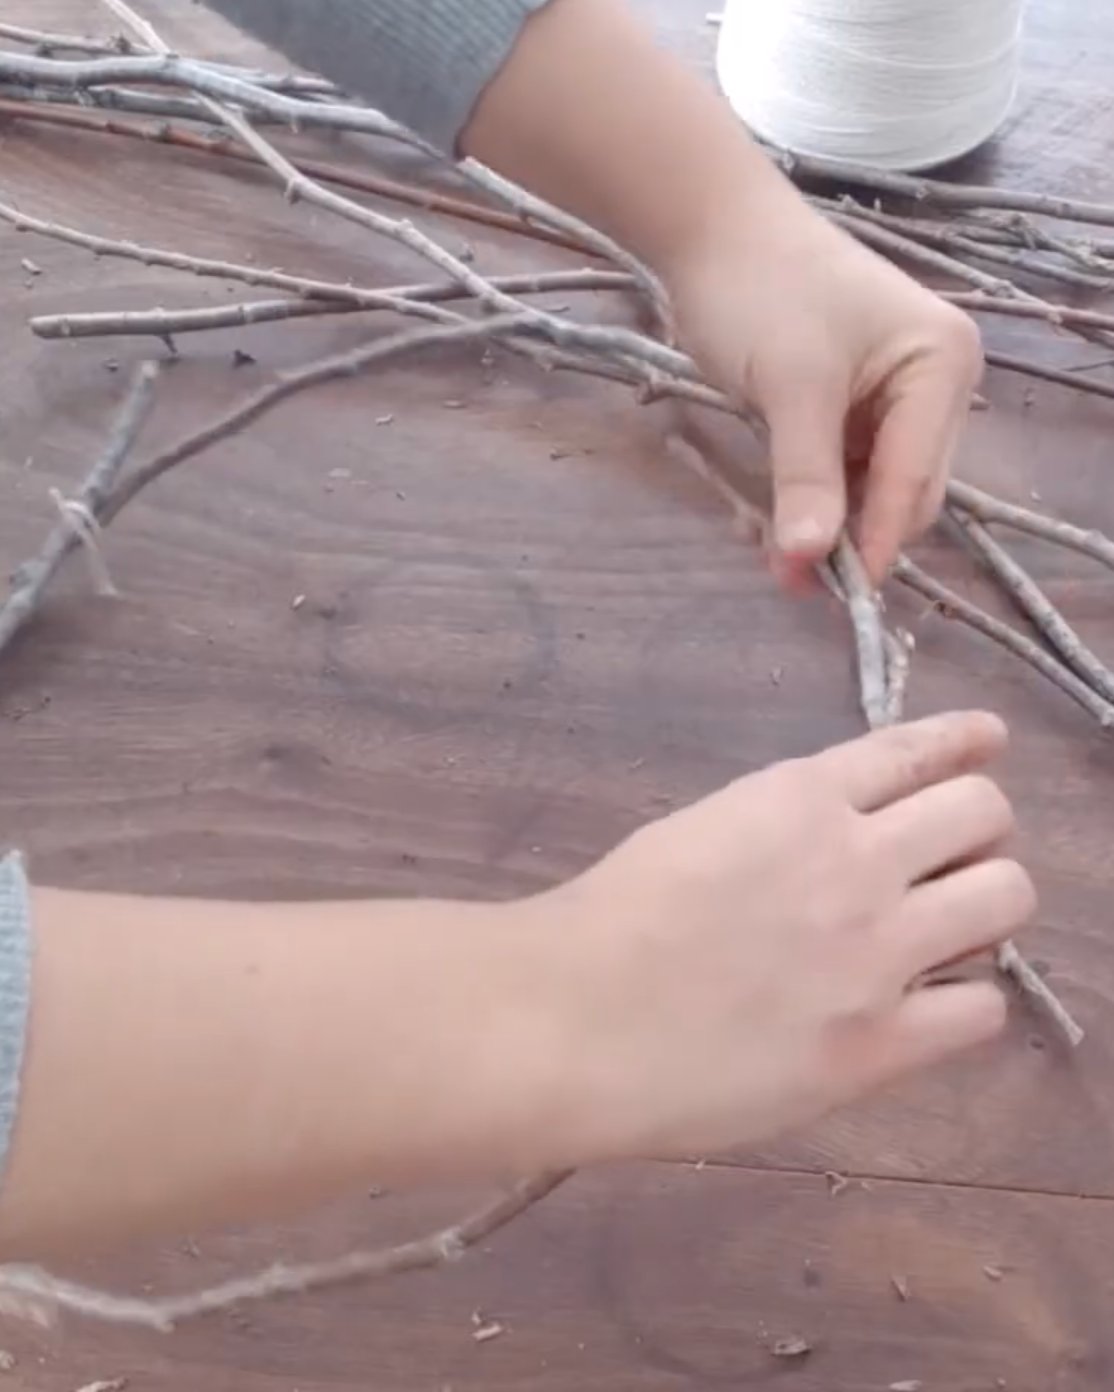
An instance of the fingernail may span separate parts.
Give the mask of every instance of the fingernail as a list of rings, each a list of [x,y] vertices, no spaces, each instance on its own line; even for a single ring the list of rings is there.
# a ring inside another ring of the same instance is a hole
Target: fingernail
[[[778,533],[778,544],[781,550],[786,553],[801,552],[813,553],[825,543],[826,537],[820,524],[814,518],[799,518],[783,524]]]

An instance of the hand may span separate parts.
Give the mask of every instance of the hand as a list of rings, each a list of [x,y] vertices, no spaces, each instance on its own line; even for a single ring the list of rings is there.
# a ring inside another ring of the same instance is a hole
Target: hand
[[[573,1097],[583,1159],[683,1156],[754,1143],[813,1119],[909,1072],[995,1035],[1004,1022],[1004,999],[989,980],[929,986],[919,980],[935,967],[989,948],[1014,932],[1034,910],[1033,888],[1021,866],[996,854],[1012,825],[1010,804],[980,769],[1003,747],[1004,730],[992,716],[962,713],[892,729],[750,776],[685,811],[642,829],[582,878],[547,895],[575,988],[568,1014]]]
[[[688,245],[668,269],[681,334],[706,371],[721,388],[759,410],[770,428],[775,504],[772,551],[783,579],[791,582],[828,554],[845,523],[849,521],[871,580],[879,585],[903,545],[931,525],[941,507],[954,449],[965,423],[981,367],[980,339],[973,321],[829,223],[794,195],[731,214],[726,205],[699,240]]]

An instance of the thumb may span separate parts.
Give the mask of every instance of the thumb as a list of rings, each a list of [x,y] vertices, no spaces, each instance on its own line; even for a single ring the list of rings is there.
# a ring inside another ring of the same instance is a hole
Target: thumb
[[[845,403],[836,391],[802,388],[799,379],[791,396],[766,403],[766,418],[770,429],[774,498],[773,530],[775,547],[786,559],[814,562],[824,560],[834,547],[846,520],[847,500],[844,449]]]

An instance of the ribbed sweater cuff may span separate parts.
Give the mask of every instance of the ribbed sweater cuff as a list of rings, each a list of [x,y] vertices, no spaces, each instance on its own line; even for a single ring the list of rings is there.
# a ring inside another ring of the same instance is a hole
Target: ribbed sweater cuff
[[[315,72],[367,101],[446,152],[457,153],[457,143],[478,99],[510,54],[526,20],[550,0],[208,0],[212,8],[301,67]]]
[[[17,1116],[31,992],[31,919],[28,887],[22,856],[11,852],[0,861],[0,1183],[5,1172]]]

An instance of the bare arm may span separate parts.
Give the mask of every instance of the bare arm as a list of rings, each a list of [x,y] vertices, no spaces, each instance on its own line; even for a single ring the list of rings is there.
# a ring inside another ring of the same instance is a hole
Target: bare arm
[[[983,360],[973,321],[858,244],[815,212],[771,163],[713,87],[661,48],[627,0],[439,0],[423,7],[398,0],[209,0],[302,64],[316,67],[453,150],[469,154],[611,234],[654,268],[670,293],[683,340],[712,380],[759,411],[770,428],[774,498],[771,559],[789,581],[829,554],[846,524],[852,523],[871,579],[880,583],[902,546],[934,522]],[[867,477],[855,515],[850,514],[847,469]]]
[[[997,1032],[1004,1003],[986,983],[919,989],[929,968],[990,947],[1030,917],[1033,890],[1021,868],[996,854],[1012,823],[1008,802],[980,770],[1001,751],[1005,732],[989,717],[951,716],[885,732],[744,778],[705,801],[641,830],[578,879],[515,905],[370,902],[257,906],[32,890],[34,961],[22,1099],[0,1191],[0,1252],[7,1259],[228,1221],[271,1217],[374,1182],[487,1181],[616,1159],[681,1156],[756,1143]],[[14,932],[0,952],[0,973],[20,958]],[[20,1023],[3,1014],[4,1038]]]
[[[34,988],[20,1110],[0,1207],[4,1255],[124,1236],[148,1228],[184,1232],[196,1224],[259,1217],[314,1203],[359,1185],[515,1176],[543,1166],[557,1128],[544,1114],[552,1095],[541,1074],[559,1067],[543,938],[522,921],[522,911],[496,906],[372,902],[279,906],[130,898],[36,889],[31,900],[35,939]]]

